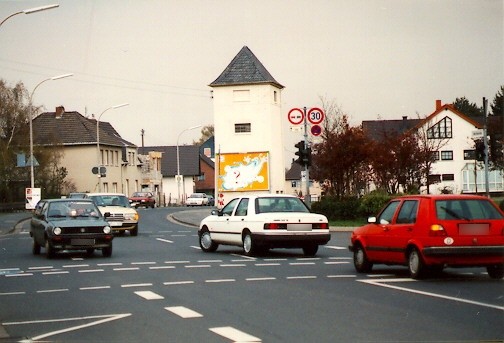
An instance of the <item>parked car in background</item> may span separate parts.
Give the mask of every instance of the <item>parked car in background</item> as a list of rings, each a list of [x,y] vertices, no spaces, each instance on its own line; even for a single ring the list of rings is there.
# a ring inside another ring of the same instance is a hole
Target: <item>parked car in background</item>
[[[81,192],[71,192],[73,193],[69,193],[68,198],[78,199],[78,198],[82,199],[85,198],[87,193]]]
[[[95,249],[101,249],[104,257],[110,257],[112,254],[112,247],[113,235],[110,226],[93,201],[89,199],[51,199],[49,200],[41,200],[37,204],[30,222],[30,235],[33,239],[32,251],[34,255],[39,255],[43,246],[48,258],[52,258],[56,252],[66,250],[85,250],[88,254],[92,254]]]
[[[132,208],[127,197],[123,194],[117,193],[88,193],[87,197],[93,200],[98,207],[102,214],[108,213],[107,220],[112,228],[113,232],[123,234],[127,229],[131,236],[138,236],[139,216],[136,209]]]
[[[208,196],[204,193],[192,193],[186,200],[186,205],[189,206],[207,206],[208,204]]]
[[[218,248],[219,244],[241,246],[247,256],[267,251],[272,248],[302,248],[305,255],[312,256],[316,255],[319,245],[325,245],[331,238],[327,219],[324,215],[312,213],[299,198],[288,195],[262,195],[260,196],[245,196],[233,199],[221,210],[214,210],[211,215],[202,220],[198,231],[199,243],[202,250],[206,252],[213,252]]]
[[[367,224],[353,231],[349,248],[353,253],[356,272],[366,273],[370,272],[374,264],[403,265],[407,266],[411,277],[417,279],[427,275],[429,271],[439,272],[446,267],[486,267],[489,277],[497,279],[504,278],[504,214],[491,200],[485,197],[470,195],[417,195],[399,197],[390,201],[376,217],[370,217]]]
[[[207,205],[210,206],[215,206],[215,198],[211,195],[207,195],[208,201]]]
[[[154,208],[156,203],[155,197],[153,193],[151,192],[134,192],[130,198],[129,199],[130,204],[131,206],[136,208],[141,207],[145,207],[145,208],[149,207]]]

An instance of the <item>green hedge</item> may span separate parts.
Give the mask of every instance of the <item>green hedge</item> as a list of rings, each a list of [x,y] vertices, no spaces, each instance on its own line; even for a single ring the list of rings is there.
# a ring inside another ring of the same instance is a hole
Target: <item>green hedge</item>
[[[356,197],[347,197],[339,198],[328,196],[323,198],[321,201],[313,203],[311,208],[313,212],[324,214],[329,220],[351,220],[359,218],[366,218],[377,214],[380,210],[392,197],[382,192],[372,192],[360,198]]]

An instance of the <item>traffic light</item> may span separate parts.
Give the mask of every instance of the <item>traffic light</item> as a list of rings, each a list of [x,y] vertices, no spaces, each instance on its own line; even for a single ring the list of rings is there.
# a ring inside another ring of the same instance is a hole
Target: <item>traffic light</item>
[[[299,142],[295,144],[295,147],[299,150],[294,154],[299,157],[294,161],[297,163],[301,165],[302,166],[304,166],[304,158],[305,142],[303,141],[299,141]]]
[[[305,148],[305,141],[301,141],[297,143],[296,142],[295,147],[299,150],[294,154],[299,157],[294,161],[302,166],[311,166],[311,148]]]
[[[483,141],[481,140],[475,142],[475,150],[476,160],[479,161],[484,161],[485,159],[485,145]]]

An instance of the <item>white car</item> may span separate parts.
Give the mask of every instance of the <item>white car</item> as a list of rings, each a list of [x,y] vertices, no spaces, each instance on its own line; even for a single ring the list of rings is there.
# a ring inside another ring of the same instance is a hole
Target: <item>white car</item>
[[[331,237],[327,218],[323,215],[312,213],[300,199],[293,195],[261,195],[245,196],[233,199],[221,210],[212,212],[212,214],[201,221],[198,233],[200,247],[205,252],[213,252],[218,248],[219,244],[228,245],[242,246],[245,254],[250,256],[274,248],[302,248],[305,255],[313,256],[317,253],[319,245],[327,244]]]
[[[86,197],[92,199],[98,207],[103,216],[106,212],[110,214],[107,219],[113,232],[124,233],[127,229],[131,236],[138,236],[138,226],[139,216],[137,211],[131,207],[129,200],[124,194],[118,193],[86,193]]]
[[[189,206],[207,206],[209,201],[207,195],[204,193],[192,193],[186,200],[186,205]]]

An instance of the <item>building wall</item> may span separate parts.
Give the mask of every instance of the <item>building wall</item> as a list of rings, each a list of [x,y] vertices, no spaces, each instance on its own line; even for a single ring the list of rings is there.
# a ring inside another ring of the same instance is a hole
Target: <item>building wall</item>
[[[200,168],[202,176],[201,178],[196,177],[195,187],[198,192],[204,192],[208,194],[213,195],[215,186],[215,170],[206,163],[200,158]]]
[[[180,195],[181,202],[184,203],[188,196],[195,192],[195,184],[192,176],[182,176],[182,180],[180,182],[180,189],[175,177],[171,176],[167,177],[163,176],[162,183],[162,188],[164,192],[164,199],[163,203],[167,206],[173,205],[177,204],[177,200]]]
[[[268,152],[269,158],[269,190],[260,192],[267,193],[284,193],[285,183],[282,131],[281,127],[281,89],[269,84],[260,84],[258,85],[235,85],[214,87],[214,118],[216,165],[216,175],[219,167],[219,154],[232,153],[261,152]],[[219,207],[226,203],[234,197],[239,196],[242,192],[220,192],[216,188],[216,198],[220,200]],[[243,133],[235,133],[235,124],[251,123],[251,132]]]
[[[122,149],[115,147],[100,146],[103,158],[103,165],[107,170],[106,177],[100,178],[95,174],[92,173],[92,168],[96,166],[98,157],[97,155],[96,146],[85,145],[83,146],[65,146],[61,162],[61,166],[67,168],[68,172],[67,179],[75,184],[77,191],[84,192],[99,192],[98,180],[101,182],[101,191],[118,192],[126,194],[128,196],[133,192],[139,190],[142,177],[141,168],[137,165],[136,156],[136,148],[128,148],[128,155],[130,159],[127,164],[122,164]],[[108,158],[104,157],[108,155]]]

